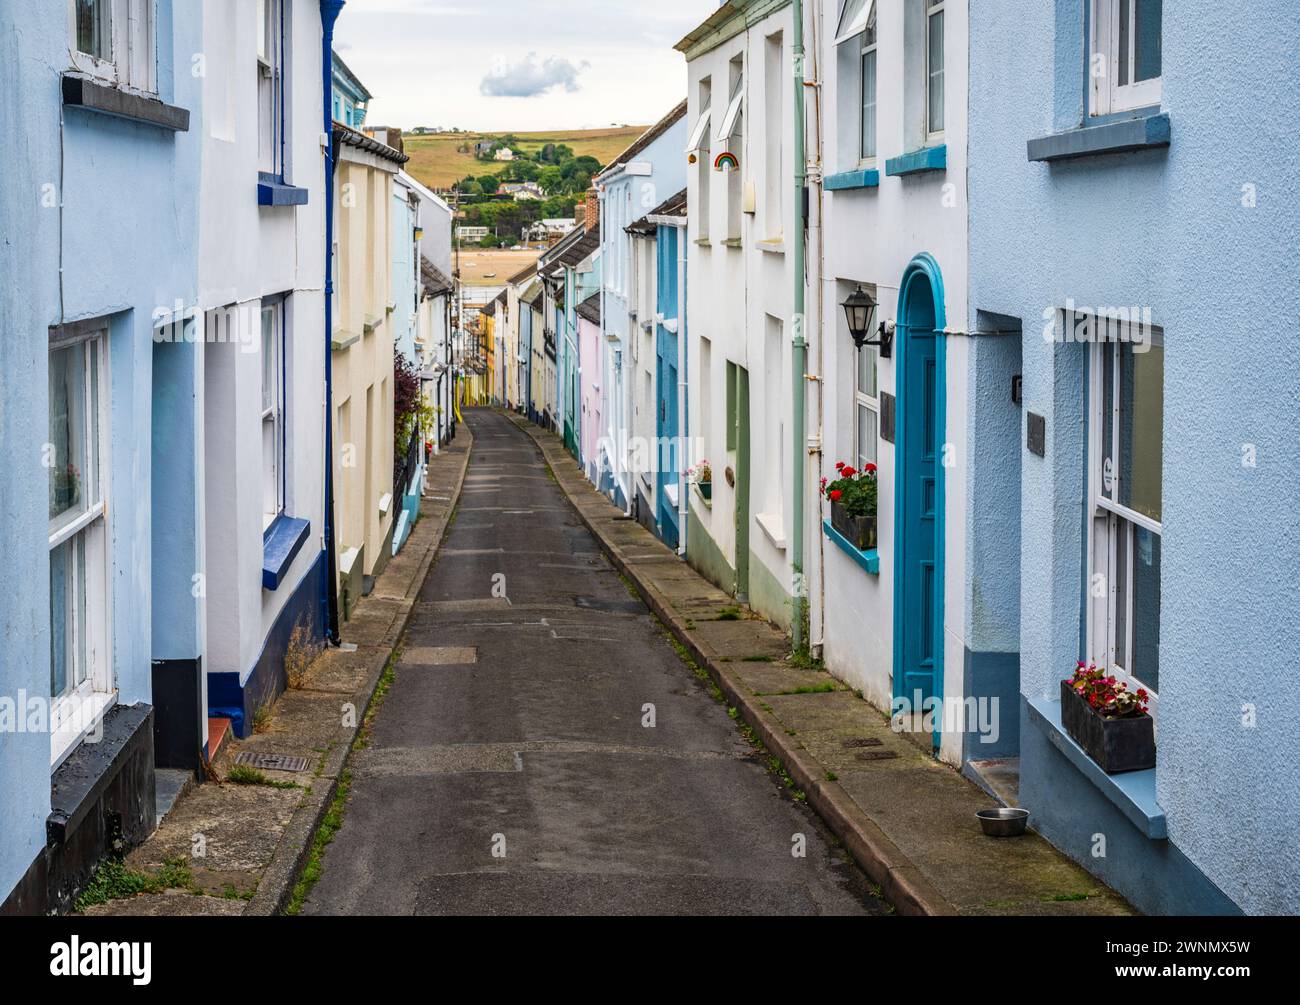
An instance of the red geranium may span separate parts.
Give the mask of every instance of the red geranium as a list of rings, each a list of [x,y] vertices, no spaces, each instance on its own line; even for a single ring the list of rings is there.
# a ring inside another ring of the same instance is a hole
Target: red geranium
[[[1145,689],[1139,688],[1134,692],[1129,691],[1126,684],[1118,681],[1114,675],[1108,675],[1094,664],[1086,665],[1080,660],[1074,675],[1066,682],[1101,715],[1108,718],[1135,717],[1148,713],[1149,695]]]

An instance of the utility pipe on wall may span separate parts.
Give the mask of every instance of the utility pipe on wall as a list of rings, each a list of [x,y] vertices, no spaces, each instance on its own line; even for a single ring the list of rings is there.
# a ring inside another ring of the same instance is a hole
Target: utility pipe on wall
[[[324,533],[327,569],[326,610],[326,631],[329,641],[336,646],[341,644],[339,618],[334,514],[332,367],[334,206],[335,152],[333,137],[332,100],[332,44],[335,22],[347,0],[320,0],[322,31],[323,123],[325,138],[325,224],[324,328],[325,346],[325,480]]]
[[[793,373],[792,473],[793,487],[792,516],[792,564],[793,578],[792,631],[794,648],[797,653],[807,646],[803,621],[807,607],[807,590],[804,578],[806,442],[806,399],[807,343],[805,333],[805,227],[806,223],[805,198],[807,175],[805,143],[805,95],[804,0],[793,0],[794,151],[795,173],[795,224],[793,238],[794,287],[792,367]]]

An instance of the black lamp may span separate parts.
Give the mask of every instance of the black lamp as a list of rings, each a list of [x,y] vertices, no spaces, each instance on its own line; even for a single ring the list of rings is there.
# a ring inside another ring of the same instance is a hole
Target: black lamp
[[[884,321],[876,327],[875,320],[878,305],[875,300],[859,285],[842,305],[846,313],[850,335],[859,349],[867,345],[879,347],[881,358],[890,358],[893,335]],[[877,330],[878,336],[875,340],[868,337],[873,330]]]

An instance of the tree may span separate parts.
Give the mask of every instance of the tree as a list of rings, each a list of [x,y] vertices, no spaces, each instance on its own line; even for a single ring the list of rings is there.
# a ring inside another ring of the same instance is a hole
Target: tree
[[[496,193],[500,186],[500,178],[496,175],[484,175],[478,179],[478,183],[483,193],[491,195]]]
[[[558,194],[562,191],[564,179],[561,169],[555,165],[540,170],[537,180],[540,185],[548,195]]]

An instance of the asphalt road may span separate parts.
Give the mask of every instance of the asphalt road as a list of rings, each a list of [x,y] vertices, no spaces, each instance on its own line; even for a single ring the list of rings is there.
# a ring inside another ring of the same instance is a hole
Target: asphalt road
[[[466,417],[476,436],[459,510],[430,572],[404,639],[393,684],[373,723],[370,747],[353,754],[352,787],[343,825],[325,854],[322,873],[303,913],[405,915],[506,914],[886,914],[887,906],[870,894],[865,879],[806,807],[792,799],[753,753],[723,708],[685,666],[646,607],[633,598],[549,476],[529,437],[496,413],[475,410]]]

